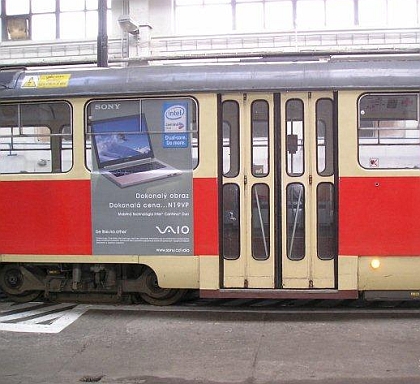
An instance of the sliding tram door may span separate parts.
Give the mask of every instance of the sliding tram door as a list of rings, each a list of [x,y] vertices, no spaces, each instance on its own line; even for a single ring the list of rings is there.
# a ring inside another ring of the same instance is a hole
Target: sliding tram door
[[[333,95],[329,93],[288,93],[283,95],[259,94],[244,94],[224,95],[220,102],[221,124],[219,132],[220,154],[222,158],[221,184],[222,209],[221,254],[222,288],[272,288],[301,289],[336,288],[337,235],[336,198],[335,124]]]

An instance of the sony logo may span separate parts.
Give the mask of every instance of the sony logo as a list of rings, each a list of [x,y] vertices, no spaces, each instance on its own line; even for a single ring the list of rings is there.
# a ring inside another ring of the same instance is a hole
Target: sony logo
[[[154,227],[159,231],[160,234],[169,234],[167,233],[176,234],[183,234],[185,235],[189,233],[191,231],[190,230],[189,226],[167,226],[163,229],[159,226]]]
[[[95,104],[94,110],[119,110],[121,106],[121,103],[103,103],[99,104]]]

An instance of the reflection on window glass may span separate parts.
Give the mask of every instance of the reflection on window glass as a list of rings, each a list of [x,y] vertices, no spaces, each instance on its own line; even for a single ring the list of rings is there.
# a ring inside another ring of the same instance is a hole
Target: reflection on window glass
[[[268,103],[265,101],[254,101],[251,108],[252,120],[252,175],[259,177],[266,176],[269,172],[269,118]]]
[[[226,259],[233,260],[239,258],[240,254],[240,212],[239,193],[240,193],[238,185],[234,184],[225,184],[223,188],[223,257]]]
[[[270,254],[270,202],[269,187],[265,184],[255,184],[252,188],[252,231],[251,235],[252,241],[252,254],[254,259],[259,260],[265,260],[269,258]]]
[[[303,184],[294,183],[288,185],[286,191],[286,202],[287,210],[286,214],[287,230],[287,257],[292,260],[302,260],[305,256],[305,192]]]
[[[359,154],[359,162],[364,168],[373,169],[400,169],[420,169],[420,133],[418,113],[418,105],[419,99],[418,94],[370,94],[362,97],[359,103],[359,123],[358,132]]]
[[[73,162],[72,145],[71,112],[68,104],[59,102],[55,103],[43,102],[33,102],[29,104],[13,104],[0,106],[0,173],[6,174],[25,173],[60,173],[70,171]]]
[[[222,108],[223,132],[223,175],[226,177],[236,177],[239,172],[239,107],[236,101],[225,101]]]
[[[287,167],[287,173],[291,176],[301,176],[304,171],[304,117],[303,102],[298,99],[288,100],[286,106],[286,145]]]
[[[329,99],[319,99],[316,104],[316,113],[317,125],[316,129],[317,133],[317,172],[322,176],[329,176],[333,175],[334,167],[334,152],[333,147],[334,143],[333,136],[333,102]]]
[[[329,260],[335,258],[337,251],[336,243],[335,208],[335,198],[334,185],[330,183],[320,183],[317,188],[317,243],[318,257],[323,260]]]

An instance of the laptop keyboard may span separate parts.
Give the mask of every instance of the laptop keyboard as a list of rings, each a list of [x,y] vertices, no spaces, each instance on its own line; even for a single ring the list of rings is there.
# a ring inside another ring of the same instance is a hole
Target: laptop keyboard
[[[117,177],[119,177],[127,175],[134,173],[136,173],[148,171],[160,169],[166,167],[162,164],[157,162],[150,162],[152,163],[147,163],[133,166],[121,169],[110,171],[111,173]]]

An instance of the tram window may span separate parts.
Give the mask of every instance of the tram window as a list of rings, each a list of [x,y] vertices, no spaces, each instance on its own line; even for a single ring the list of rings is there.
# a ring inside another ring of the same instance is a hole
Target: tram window
[[[257,177],[262,177],[268,175],[269,171],[269,113],[268,102],[261,100],[252,102],[251,112],[252,118],[252,174]]]
[[[270,200],[269,187],[265,184],[255,184],[252,188],[252,231],[251,235],[252,241],[252,255],[255,260],[265,260],[269,258],[270,254]]]
[[[92,126],[102,124],[102,129],[107,130],[107,138],[113,138],[128,135],[139,140],[141,136],[146,139],[141,142],[147,145],[147,150],[151,155],[181,170],[188,171],[198,166],[199,154],[197,105],[192,98],[150,98],[138,99],[104,99],[91,101],[87,106],[87,118],[85,132],[85,147],[86,167],[91,170],[93,161],[98,161],[97,156],[93,156],[92,149],[92,143],[98,143],[97,138],[104,133],[92,132]],[[114,157],[106,160],[120,162],[128,158],[126,153],[136,151],[138,156],[146,158],[145,151],[146,147],[133,149],[128,145],[119,146],[125,153],[112,153]],[[137,120],[137,129],[133,122]],[[105,140],[100,140],[102,145]],[[130,126],[128,120],[132,121]]]
[[[301,176],[304,172],[304,109],[302,100],[297,99],[293,99],[286,102],[286,125],[287,129],[286,134],[286,145],[287,167],[287,172],[289,176]]]
[[[292,183],[287,186],[286,193],[286,198],[287,210],[286,214],[287,228],[287,257],[292,260],[302,260],[305,256],[305,194],[304,185],[297,183]]]
[[[317,170],[319,175],[324,176],[329,176],[333,175],[334,160],[333,139],[333,103],[331,99],[321,99],[317,101],[316,108],[316,113],[317,125],[316,129],[317,133]]]
[[[239,172],[239,107],[237,102],[233,101],[225,101],[222,106],[223,134],[223,175],[226,177],[236,177]]]
[[[72,140],[71,109],[68,103],[62,102],[33,102],[29,104],[5,104],[0,106],[0,173],[4,174],[27,173],[60,173],[69,171],[73,165]]]
[[[238,185],[234,184],[224,184],[223,187],[223,258],[231,260],[238,259],[240,256],[240,202],[239,204],[240,193]]]
[[[334,258],[336,254],[336,242],[335,219],[335,196],[334,185],[330,183],[320,183],[317,188],[317,244],[318,258],[322,260],[329,260]]]
[[[362,167],[369,169],[420,169],[420,138],[419,115],[419,95],[412,93],[392,94],[370,94],[362,96],[359,101],[358,115],[359,119],[358,130],[359,162]]]

